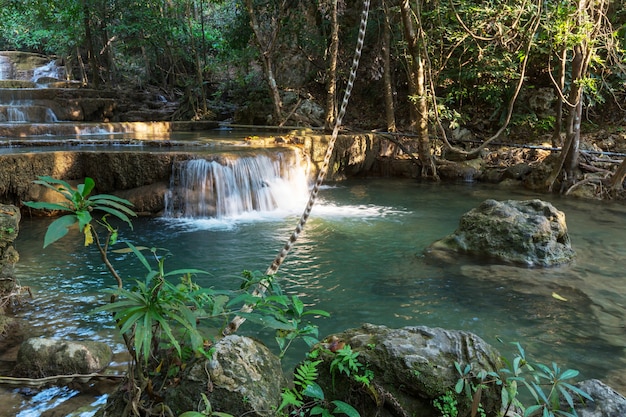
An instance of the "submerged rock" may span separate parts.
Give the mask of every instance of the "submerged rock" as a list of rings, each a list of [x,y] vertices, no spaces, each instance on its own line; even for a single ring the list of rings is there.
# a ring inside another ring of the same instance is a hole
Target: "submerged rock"
[[[463,369],[469,364],[471,368],[470,378],[477,384],[476,375],[481,371],[497,371],[501,366],[500,355],[496,350],[473,333],[420,326],[410,326],[398,329],[364,323],[362,327],[335,334],[331,339],[340,345],[349,345],[353,352],[358,352],[358,359],[365,367],[373,372],[373,378],[369,387],[362,386],[358,388],[354,382],[338,372],[330,373],[330,365],[337,355],[324,352],[321,357],[325,362],[318,366],[319,374],[318,383],[324,390],[327,400],[341,400],[354,406],[362,416],[438,416],[432,402],[449,392],[453,396],[454,387],[460,377],[455,365],[455,361]],[[492,385],[483,390],[481,403],[487,415],[494,415],[500,408],[500,386]],[[457,398],[460,415],[470,410],[467,398],[462,395]]]
[[[42,338],[31,338],[22,343],[18,353],[17,361],[14,371],[14,375],[35,378],[39,378],[56,375],[89,374],[99,372],[108,366],[112,359],[112,351],[109,346],[101,342],[85,341],[66,341],[58,339]]]
[[[583,381],[575,385],[591,396],[594,401],[582,401],[578,396],[573,396],[576,402],[575,407],[578,417],[621,417],[626,416],[626,398],[599,380],[593,379]]]
[[[569,263],[575,258],[575,252],[572,248],[563,212],[556,209],[552,204],[537,199],[522,201],[511,200],[499,201],[488,199],[461,217],[459,227],[454,233],[434,243],[428,248],[427,253],[436,256],[450,252],[464,253],[469,255],[492,259],[506,263],[545,267]]]

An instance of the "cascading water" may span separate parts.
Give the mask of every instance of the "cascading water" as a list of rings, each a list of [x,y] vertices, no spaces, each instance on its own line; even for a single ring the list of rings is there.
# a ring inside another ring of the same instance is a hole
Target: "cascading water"
[[[232,218],[248,213],[261,213],[279,211],[291,212],[299,209],[308,196],[308,187],[306,169],[298,152],[294,151],[281,151],[274,153],[261,153],[256,155],[236,156],[221,156],[214,160],[198,159],[184,161],[174,164],[170,185],[170,189],[165,198],[165,217],[206,218]]]
[[[45,78],[55,79],[58,80],[62,78],[62,69],[58,66],[57,66],[55,61],[50,61],[48,64],[38,67],[33,70],[33,75],[31,79],[34,83],[39,83],[40,79]]]
[[[7,109],[7,118],[8,122],[17,123],[24,123],[28,120],[26,120],[26,116],[23,110],[16,106],[10,105]]]
[[[11,62],[7,57],[0,55],[0,80],[3,80],[12,78],[13,74],[13,66]]]

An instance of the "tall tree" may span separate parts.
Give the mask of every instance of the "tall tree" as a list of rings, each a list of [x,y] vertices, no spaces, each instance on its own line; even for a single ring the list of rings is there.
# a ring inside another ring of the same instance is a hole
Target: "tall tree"
[[[254,34],[255,41],[259,49],[260,57],[264,74],[266,79],[274,107],[273,113],[275,124],[280,124],[283,122],[282,101],[274,73],[274,55],[278,36],[284,19],[285,19],[288,9],[287,0],[245,0],[245,4],[250,20],[250,25]]]
[[[569,66],[569,92],[562,91],[560,83],[554,83],[567,114],[565,122],[565,141],[559,158],[546,182],[546,187],[551,191],[557,178],[563,176],[562,191],[567,185],[572,185],[575,180],[579,157],[580,135],[583,107],[583,94],[585,87],[593,89],[593,80],[589,77],[590,65],[591,60],[597,56],[597,41],[602,32],[603,24],[609,4],[608,0],[572,0],[557,6],[565,9],[555,15],[560,18],[555,24],[568,29],[557,32],[553,40],[557,48],[567,50],[567,60],[560,64]]]
[[[392,79],[391,50],[392,32],[390,15],[391,13],[386,1],[382,0],[383,11],[384,15],[382,51],[383,53],[383,90],[384,94],[386,123],[388,132],[396,132],[396,125],[394,99],[393,86]]]
[[[421,165],[421,175],[437,177],[437,173],[431,151],[431,145],[428,126],[429,122],[427,94],[427,84],[425,66],[425,50],[422,41],[421,24],[419,17],[420,0],[418,3],[418,10],[413,11],[408,0],[401,0],[400,7],[405,39],[409,54],[407,58],[408,79],[411,107],[411,128],[416,131],[418,138],[418,152]]]
[[[338,11],[338,0],[330,0],[329,8],[329,19],[331,23],[330,40],[330,45],[328,49],[328,53],[326,99],[326,108],[325,129],[332,129],[337,112],[337,65],[339,45],[339,34]]]

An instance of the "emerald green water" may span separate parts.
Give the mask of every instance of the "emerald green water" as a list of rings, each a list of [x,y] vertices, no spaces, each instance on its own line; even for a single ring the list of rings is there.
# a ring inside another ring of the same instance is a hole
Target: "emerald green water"
[[[623,263],[626,252],[626,207],[621,203],[583,201],[526,193],[516,193],[478,184],[435,184],[397,179],[348,180],[325,187],[304,232],[278,274],[286,291],[300,295],[307,303],[330,312],[333,317],[318,321],[321,336],[368,322],[390,326],[424,325],[472,331],[508,355],[515,351],[509,342],[521,342],[533,360],[581,370],[581,378],[600,378],[624,393],[626,360],[625,350],[626,282]],[[29,285],[37,298],[24,301],[18,313],[33,326],[35,335],[76,339],[95,339],[113,343],[117,351],[123,350],[108,316],[86,314],[97,304],[105,301],[97,290],[115,283],[102,268],[97,254],[85,250],[76,234],[42,251],[41,247],[48,219],[25,219],[15,246],[21,255],[17,273],[22,285]],[[423,251],[430,243],[454,231],[461,215],[487,198],[504,199],[543,198],[565,212],[572,243],[578,254],[574,265],[550,269],[532,269],[472,263],[462,257],[449,264],[429,261]],[[240,282],[237,277],[243,269],[265,271],[286,240],[298,219],[300,212],[255,214],[227,220],[138,219],[133,232],[123,228],[121,235],[136,244],[166,248],[172,252],[169,268],[190,267],[208,270],[212,275],[199,281],[206,286],[237,288]],[[16,392],[5,392],[14,406],[12,415],[31,416],[32,398]],[[244,324],[242,331],[265,339],[271,348],[271,333]],[[126,271],[137,267],[130,257],[119,255],[120,269]],[[301,352],[293,352],[290,360],[301,359]],[[568,300],[563,302],[553,297],[553,292]]]

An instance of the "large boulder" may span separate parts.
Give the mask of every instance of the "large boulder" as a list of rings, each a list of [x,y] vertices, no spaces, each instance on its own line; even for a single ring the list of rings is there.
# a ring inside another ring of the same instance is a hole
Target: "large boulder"
[[[463,253],[476,257],[491,259],[505,263],[545,267],[569,263],[576,257],[567,230],[564,213],[556,209],[552,204],[537,199],[521,201],[512,200],[502,201],[488,199],[461,217],[458,229],[452,234],[434,243],[428,248],[427,253],[436,256],[452,253]]]
[[[280,361],[265,345],[251,338],[235,335],[229,335],[215,344],[212,358],[197,361],[186,369],[177,386],[168,389],[165,394],[165,403],[177,415],[183,412],[197,410],[199,404],[203,404],[202,394],[206,395],[214,411],[221,411],[237,416],[243,415],[251,417],[273,417],[281,399],[281,390],[285,383]]]
[[[317,367],[319,372],[318,383],[323,388],[327,400],[340,400],[352,405],[365,417],[370,416],[388,417],[395,416],[437,416],[442,414],[433,407],[433,402],[447,394],[454,395],[454,388],[460,376],[455,366],[455,361],[463,369],[470,364],[474,378],[480,371],[492,372],[501,368],[500,354],[492,347],[477,336],[468,332],[416,326],[393,329],[384,326],[365,324],[361,327],[336,334],[329,338],[335,346],[345,344],[350,345],[353,352],[358,352],[358,360],[374,373],[369,389],[357,384],[342,374],[330,372],[330,364],[336,355],[328,351],[320,357],[325,361]],[[483,390],[481,403],[487,415],[495,415],[500,409],[500,388],[493,385]],[[468,411],[471,405],[466,396],[457,396],[460,415]]]
[[[575,385],[588,394],[594,401],[582,401],[581,398],[575,396],[576,404],[575,409],[579,417],[621,417],[626,416],[626,398],[602,382],[596,379],[586,380]]]
[[[17,362],[14,371],[14,375],[32,378],[40,378],[57,375],[89,374],[99,372],[108,366],[112,359],[112,349],[104,343],[91,341],[67,341],[49,338],[31,338],[22,343],[18,352]]]

